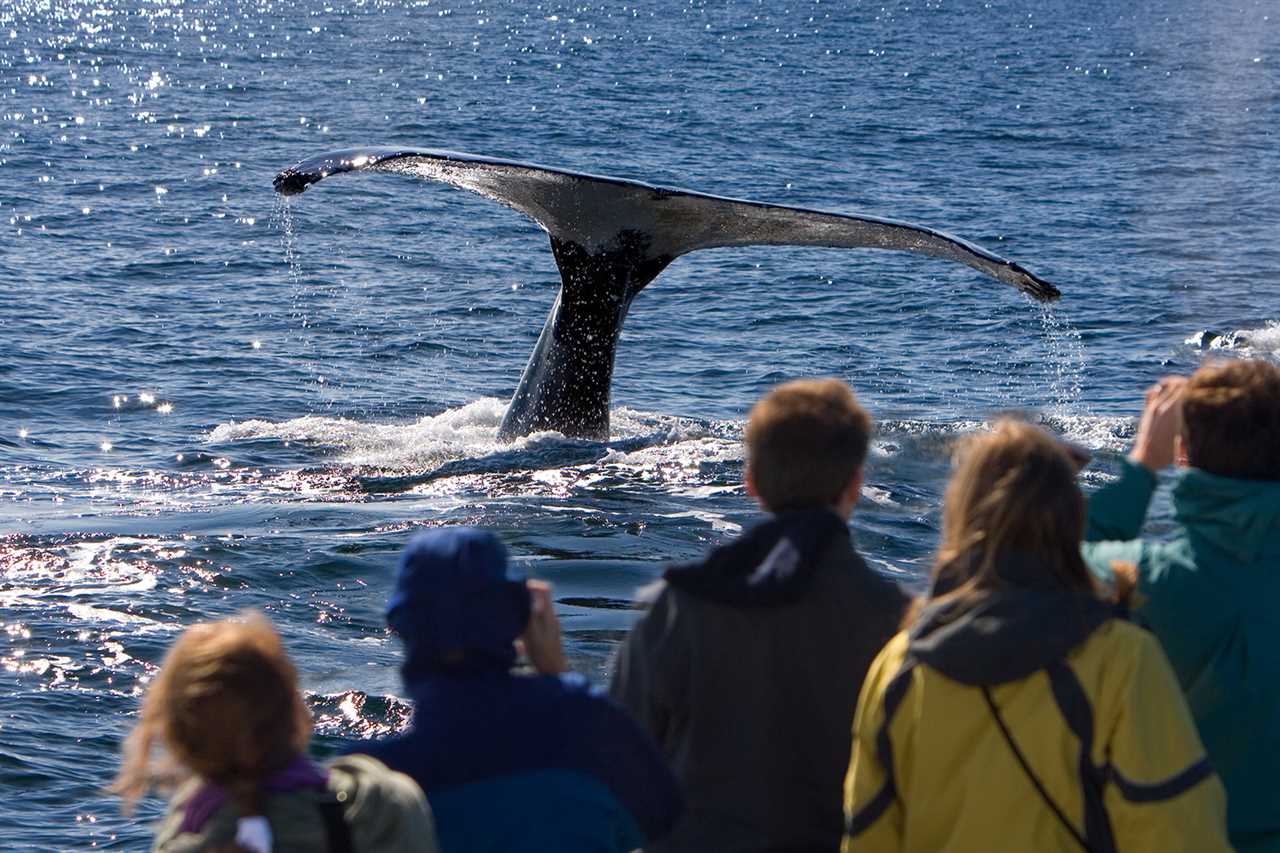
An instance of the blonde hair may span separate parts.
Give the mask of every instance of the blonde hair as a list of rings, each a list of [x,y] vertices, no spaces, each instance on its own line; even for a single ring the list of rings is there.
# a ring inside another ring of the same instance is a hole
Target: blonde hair
[[[859,404],[847,384],[837,379],[793,381],[777,386],[756,403],[750,413],[745,431],[749,471],[761,501],[772,512],[828,506],[837,503],[865,462],[872,428],[871,417]]]
[[[126,811],[157,782],[172,778],[180,769],[227,788],[243,816],[260,812],[260,784],[267,775],[284,767],[306,749],[313,723],[297,685],[297,675],[272,624],[260,614],[246,613],[239,619],[200,624],[185,630],[171,648],[144,698],[139,721],[124,744],[122,767],[110,790],[122,796]],[[158,766],[151,753],[160,745],[168,755]]]
[[[958,615],[1004,583],[996,572],[1001,559],[1016,554],[1032,561],[1067,588],[1095,593],[1099,592],[1079,553],[1086,519],[1084,498],[1076,484],[1076,468],[1064,447],[1044,430],[1024,422],[1003,418],[990,432],[971,436],[959,443],[954,456],[954,470],[944,496],[942,541],[935,561],[934,582],[949,590],[943,597],[960,603],[951,612]]]

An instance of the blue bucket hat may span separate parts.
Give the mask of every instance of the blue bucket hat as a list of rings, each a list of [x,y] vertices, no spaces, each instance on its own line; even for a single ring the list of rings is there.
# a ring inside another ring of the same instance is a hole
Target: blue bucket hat
[[[435,673],[510,668],[515,660],[513,641],[524,631],[530,615],[530,598],[523,574],[510,565],[506,548],[492,533],[474,528],[444,528],[422,533],[411,540],[400,555],[394,589],[386,609],[387,623],[406,645],[406,660],[402,670],[406,677]]]

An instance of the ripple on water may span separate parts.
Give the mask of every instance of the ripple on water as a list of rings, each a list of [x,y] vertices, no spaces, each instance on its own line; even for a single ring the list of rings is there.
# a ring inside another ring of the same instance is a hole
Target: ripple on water
[[[1132,4],[1116,27],[1113,4],[1026,0],[1012,16],[1006,4],[629,3],[572,5],[400,0],[8,0],[0,3],[0,237],[7,294],[0,308],[0,674],[7,679],[0,733],[0,788],[24,792],[22,813],[0,811],[0,848],[143,848],[156,800],[127,821],[102,793],[143,688],[179,627],[256,606],[279,624],[317,717],[319,747],[400,730],[409,717],[382,614],[398,550],[417,529],[462,522],[494,527],[526,570],[553,581],[573,665],[598,677],[635,613],[627,606],[667,561],[690,559],[756,518],[742,483],[742,417],[769,384],[807,374],[846,377],[880,420],[854,533],[876,569],[916,583],[928,571],[952,444],[1002,410],[1018,410],[1097,452],[1085,484],[1104,482],[1131,436],[1143,385],[1163,372],[1192,370],[1204,355],[1280,357],[1280,242],[1272,92],[1280,90],[1268,4]],[[978,241],[1053,279],[1065,295],[1049,314],[958,266],[888,253],[766,248],[717,250],[679,259],[636,301],[620,340],[611,441],[578,443],[550,433],[499,446],[496,426],[559,285],[544,234],[516,214],[452,189],[385,175],[326,183],[291,205],[271,192],[270,175],[307,154],[348,145],[387,142],[445,146],[747,197],[918,220]],[[1223,332],[1215,343],[1181,344],[1197,328]],[[1169,516],[1157,496],[1156,530]]]

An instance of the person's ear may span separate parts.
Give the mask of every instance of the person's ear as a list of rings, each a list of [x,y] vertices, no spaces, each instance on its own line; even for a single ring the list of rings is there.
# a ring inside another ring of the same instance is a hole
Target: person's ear
[[[838,515],[847,520],[851,515],[858,502],[862,488],[864,467],[860,465],[850,480],[843,490],[839,498],[832,508]]]
[[[748,496],[754,499],[759,507],[766,512],[771,512],[770,508],[761,497],[755,482],[754,474],[752,468],[748,462],[745,470],[744,483]]]
[[[1183,434],[1175,435],[1174,446],[1174,450],[1175,464],[1179,467],[1185,468],[1190,466],[1186,450],[1186,445]]]
[[[857,503],[863,484],[865,466],[859,466],[846,489],[846,498],[853,504]]]

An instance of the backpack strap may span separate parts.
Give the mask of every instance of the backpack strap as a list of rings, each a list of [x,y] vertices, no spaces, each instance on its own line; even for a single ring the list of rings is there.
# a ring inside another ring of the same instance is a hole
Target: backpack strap
[[[1105,770],[1093,764],[1094,719],[1091,706],[1083,687],[1066,661],[1061,659],[1048,664],[1047,670],[1053,694],[1060,711],[1079,742],[1078,771],[1083,793],[1085,825],[1085,834],[1099,853],[1115,853],[1116,847],[1113,833],[1103,799],[1107,775]]]
[[[335,799],[326,799],[317,804],[324,824],[328,843],[328,853],[355,853],[350,828],[346,821],[342,804]]]
[[[1115,853],[1116,849],[1113,833],[1103,799],[1103,788],[1107,780],[1106,772],[1092,763],[1094,726],[1092,710],[1083,688],[1065,660],[1057,660],[1047,666],[1046,671],[1055,701],[1068,726],[1079,741],[1078,772],[1082,793],[1085,823],[1083,834],[1068,818],[1064,811],[1052,798],[1018,746],[998,709],[988,687],[982,687],[983,695],[1002,734],[1028,778],[1063,826],[1084,850],[1090,853]]]
[[[982,693],[1000,731],[1025,774],[1041,798],[1048,806],[1063,827],[1086,853],[1095,853],[1088,841],[1068,818],[1062,809],[1047,791],[1042,782],[1032,769],[1023,752],[1018,746],[994,701],[989,687],[982,686]]]

